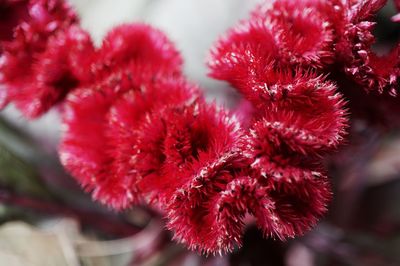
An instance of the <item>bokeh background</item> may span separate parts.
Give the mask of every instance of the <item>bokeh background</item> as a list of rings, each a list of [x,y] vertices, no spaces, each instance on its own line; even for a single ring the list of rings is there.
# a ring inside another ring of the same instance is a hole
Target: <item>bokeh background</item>
[[[349,101],[352,122],[346,144],[341,147],[338,152],[325,160],[333,184],[334,196],[329,212],[316,228],[304,236],[285,242],[263,238],[261,233],[251,224],[247,228],[242,248],[229,255],[214,257],[207,257],[188,251],[184,247],[171,242],[170,235],[163,227],[162,217],[148,209],[140,206],[123,213],[115,213],[93,202],[66,173],[58,161],[57,148],[61,127],[57,112],[53,110],[38,120],[27,122],[11,105],[0,114],[0,265],[48,266],[69,265],[95,265],[108,266],[131,265],[194,265],[244,265],[287,265],[291,266],[334,265],[400,265],[400,99],[367,94],[353,84],[343,83],[339,87]],[[208,99],[232,108],[240,97],[226,84],[208,78],[205,62],[208,51],[217,37],[242,18],[246,17],[249,11],[258,1],[252,0],[70,0],[81,16],[83,28],[89,30],[98,46],[109,29],[118,24],[137,21],[144,21],[163,30],[175,42],[185,61],[185,72],[191,80],[200,84],[204,89]],[[390,17],[396,13],[390,2],[379,14],[377,27],[375,31],[378,41],[374,49],[379,53],[384,53],[398,41],[400,36],[400,26],[390,21]]]

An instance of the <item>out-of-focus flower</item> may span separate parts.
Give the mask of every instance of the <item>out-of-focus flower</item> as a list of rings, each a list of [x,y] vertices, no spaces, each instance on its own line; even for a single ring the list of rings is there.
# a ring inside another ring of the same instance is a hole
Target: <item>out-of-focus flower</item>
[[[392,20],[395,22],[400,22],[400,13],[398,13],[398,14],[392,17]],[[400,1],[398,0],[394,0],[394,3],[398,11],[400,11]]]
[[[12,100],[20,110],[29,118],[34,118],[42,114],[65,96],[68,91],[79,85],[80,80],[74,74],[71,68],[80,64],[75,61],[81,59],[83,54],[92,48],[92,43],[87,33],[77,29],[70,29],[77,21],[76,15],[63,0],[31,0],[28,6],[28,15],[14,29],[14,38],[8,42],[3,43],[4,50],[0,60],[0,81],[1,87],[0,100],[2,107]]]

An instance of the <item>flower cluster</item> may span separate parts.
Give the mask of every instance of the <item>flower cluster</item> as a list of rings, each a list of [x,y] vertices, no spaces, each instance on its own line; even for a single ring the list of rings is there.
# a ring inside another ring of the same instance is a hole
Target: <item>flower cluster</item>
[[[212,77],[228,82],[243,95],[249,110],[235,110],[245,115],[242,121],[225,109],[206,102],[199,88],[187,80],[182,72],[182,59],[176,48],[161,31],[142,23],[121,25],[111,30],[98,48],[94,47],[89,34],[79,27],[79,22],[73,10],[61,0],[4,0],[1,4],[16,11],[15,19],[4,24],[7,29],[1,35],[0,86],[0,104],[12,101],[29,118],[36,118],[58,103],[63,103],[61,110],[64,132],[59,151],[62,164],[95,199],[119,211],[137,204],[146,204],[161,211],[176,240],[205,253],[228,252],[240,245],[245,224],[253,218],[264,235],[284,239],[303,233],[315,224],[325,211],[331,195],[329,182],[322,165],[322,157],[336,148],[342,142],[347,122],[343,96],[338,91],[331,72],[341,71],[366,89],[394,95],[399,84],[399,47],[394,48],[387,56],[377,56],[371,49],[374,39],[372,17],[386,2],[382,0],[271,0],[257,6],[248,19],[241,22],[218,41],[211,51],[208,63]],[[7,30],[15,25],[13,39]]]

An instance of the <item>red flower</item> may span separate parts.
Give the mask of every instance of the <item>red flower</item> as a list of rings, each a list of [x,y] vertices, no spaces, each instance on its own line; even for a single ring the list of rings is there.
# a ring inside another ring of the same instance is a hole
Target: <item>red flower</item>
[[[237,224],[225,220],[219,216],[216,198],[221,196],[224,190],[229,189],[228,185],[241,176],[248,167],[248,162],[241,154],[241,132],[237,127],[235,120],[229,119],[223,113],[217,112],[215,118],[209,120],[203,130],[208,131],[209,139],[204,139],[206,145],[198,145],[197,156],[191,157],[182,167],[181,171],[169,173],[170,178],[174,178],[179,182],[168,202],[167,207],[168,228],[174,232],[174,239],[186,244],[191,248],[208,253],[212,253],[231,250],[235,244],[239,244],[242,232],[241,219],[248,210],[245,206],[232,215],[231,219],[235,220]],[[218,230],[216,225],[224,226]],[[211,135],[212,132],[217,132]]]
[[[127,24],[116,27],[109,32],[104,39],[101,48],[98,53],[98,57],[97,68],[100,73],[105,72],[107,76],[110,71],[115,71],[116,68],[122,69],[128,64],[133,62],[139,65],[162,65],[170,70],[179,73],[182,66],[182,60],[179,53],[171,41],[160,31],[146,24],[137,23],[135,24]]]
[[[142,144],[140,136],[150,137],[152,132],[142,131],[143,123],[152,123],[152,112],[173,103],[179,104],[192,98],[194,94],[190,85],[179,79],[162,75],[156,69],[141,67],[131,67],[114,74],[105,80],[88,88],[79,89],[69,96],[64,116],[64,123],[66,130],[60,150],[60,156],[64,165],[88,191],[93,191],[94,198],[116,209],[126,208],[141,198],[136,183],[148,172],[157,170],[157,150],[152,152],[152,147],[150,140]],[[154,134],[160,132],[154,130]]]
[[[273,68],[284,68],[300,66],[318,68],[332,62],[334,57],[333,48],[333,35],[331,22],[317,7],[313,1],[302,2],[285,0],[281,1],[268,2],[257,7],[250,20],[242,22],[237,26],[229,31],[214,47],[211,51],[209,63],[212,77],[229,81],[234,85],[239,81],[245,79],[256,68],[261,68],[273,61]]]
[[[62,0],[32,0],[28,7],[29,16],[22,21],[15,29],[14,40],[4,44],[4,52],[0,61],[0,83],[2,83],[1,102],[2,107],[9,101],[14,101],[19,109],[29,118],[34,118],[42,114],[65,96],[67,92],[79,84],[79,79],[73,75],[70,64],[79,65],[73,60],[80,60],[83,54],[92,48],[89,36],[85,33],[78,29],[69,29],[77,20],[73,11]],[[71,51],[65,48],[70,47]]]
[[[355,0],[351,1],[334,1],[336,13],[336,30],[337,42],[335,46],[335,50],[338,55],[338,59],[344,63],[344,69],[347,75],[362,86],[367,90],[375,90],[381,93],[388,92],[393,95],[397,95],[397,89],[400,83],[399,79],[400,73],[400,44],[396,45],[388,54],[381,56],[372,51],[372,46],[375,41],[372,31],[375,24],[372,20],[375,15],[385,4],[386,0]]]
[[[291,0],[276,0],[274,1],[266,1],[258,6],[252,13],[251,21],[260,21],[264,24],[270,25],[271,31],[274,37],[274,41],[279,48],[279,52],[276,55],[280,64],[310,66],[319,68],[327,64],[332,63],[334,59],[333,44],[334,35],[332,22],[326,14],[330,7],[324,1],[316,0],[295,1]]]
[[[156,193],[157,199],[161,204],[168,204],[170,199],[175,192],[191,180],[198,164],[203,164],[208,157],[218,156],[219,152],[227,147],[231,147],[232,143],[237,142],[238,138],[237,132],[238,126],[234,120],[231,122],[229,117],[223,110],[219,110],[214,106],[208,106],[202,98],[199,98],[191,104],[187,105],[176,105],[161,109],[153,115],[160,117],[156,120],[152,120],[151,123],[147,123],[146,129],[150,132],[162,132],[162,138],[159,138],[159,146],[163,156],[160,175],[153,178],[146,178],[141,186],[145,189],[150,188],[152,194]],[[158,131],[153,130],[157,126],[163,129]],[[143,143],[154,143],[151,141],[143,141]],[[228,129],[233,132],[228,133]],[[143,132],[147,132],[144,128]]]
[[[321,169],[321,156],[335,148],[342,140],[347,122],[342,96],[336,92],[335,85],[314,73],[322,70],[335,59],[334,46],[334,25],[327,14],[332,11],[331,6],[318,1],[309,1],[299,2],[282,0],[263,4],[257,7],[248,21],[243,21],[219,41],[211,53],[209,65],[211,69],[211,76],[228,81],[246,97],[253,106],[245,140],[242,153],[250,163],[249,180],[254,183],[258,190],[264,191],[264,197],[269,206],[266,217],[257,223],[266,235],[276,236],[282,239],[300,234],[312,227],[324,212],[331,195],[328,182]],[[252,200],[246,198],[249,212],[257,217]],[[232,248],[232,242],[228,242],[225,247]],[[242,216],[232,213],[237,220]],[[236,233],[231,235],[239,239]],[[210,242],[210,249],[215,246]],[[233,232],[239,232],[237,227]]]
[[[313,227],[321,216],[326,212],[328,204],[331,198],[331,194],[330,185],[327,177],[320,172],[286,166],[282,170],[282,176],[277,176],[277,169],[274,165],[271,169],[271,175],[276,175],[265,179],[268,196],[274,204],[274,208],[271,216],[274,224],[270,231],[263,231],[268,235],[276,236],[281,239],[285,239],[288,237],[294,237],[302,234]],[[296,175],[299,171],[301,172],[301,176]]]
[[[249,177],[238,175],[233,180],[229,173],[231,168],[228,166],[232,160],[228,157],[222,158],[214,165],[210,165],[201,169],[193,181],[175,194],[168,208],[168,227],[174,231],[174,239],[186,244],[189,248],[199,250],[207,254],[214,253],[231,252],[235,246],[241,246],[241,239],[244,229],[244,219],[246,214],[250,213],[256,217],[258,226],[262,228],[267,236],[275,228],[272,211],[274,206],[269,198],[265,188],[259,185],[256,179]]]
[[[308,73],[309,74],[296,73],[292,78],[289,73],[284,80],[278,80],[276,84],[269,85],[267,81],[258,85],[256,92],[260,99],[264,99],[264,104],[260,101],[253,101],[261,113],[256,115],[256,119],[261,118],[253,125],[260,126],[275,137],[269,139],[270,143],[275,143],[272,150],[277,150],[276,144],[285,143],[291,151],[309,156],[320,155],[322,151],[328,151],[337,146],[341,141],[347,121],[345,117],[346,113],[342,96],[336,92],[336,87],[332,82],[326,81],[323,77]],[[263,91],[262,86],[265,88],[277,88],[271,92],[267,89]]]
[[[212,51],[210,60],[211,76],[221,79],[227,80],[233,84],[248,74],[245,66],[249,67],[259,65],[259,61],[274,61],[273,68],[284,67],[288,65],[320,68],[335,62],[343,65],[343,69],[350,77],[361,85],[367,90],[376,90],[381,93],[385,91],[395,95],[399,83],[398,78],[400,74],[400,48],[398,44],[386,55],[380,56],[373,52],[371,47],[375,40],[372,31],[375,24],[372,20],[375,15],[385,4],[386,0],[370,0],[366,1],[358,0],[347,1],[331,0],[327,1],[313,0],[302,1],[282,0],[267,1],[256,8],[250,20],[242,22],[239,26],[230,31],[226,37],[222,39]]]
[[[69,96],[64,116],[64,123],[67,128],[60,151],[62,162],[88,191],[93,191],[94,198],[116,209],[123,209],[146,198],[145,192],[152,194],[158,193],[147,188],[140,189],[139,181],[149,174],[158,178],[163,158],[162,149],[159,142],[163,137],[164,128],[162,116],[168,114],[168,108],[187,104],[198,97],[198,91],[194,86],[189,84],[180,76],[182,61],[178,52],[163,33],[145,24],[120,25],[105,37],[102,47],[96,53],[96,59],[93,63],[87,84]]]

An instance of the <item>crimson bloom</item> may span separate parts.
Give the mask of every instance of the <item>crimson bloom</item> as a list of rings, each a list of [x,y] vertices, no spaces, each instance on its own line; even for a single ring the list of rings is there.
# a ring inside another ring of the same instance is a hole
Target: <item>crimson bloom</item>
[[[106,76],[111,72],[117,69],[122,69],[128,64],[134,62],[139,65],[162,65],[167,68],[172,72],[180,73],[182,65],[182,59],[179,53],[171,41],[161,31],[143,23],[137,23],[133,24],[125,24],[115,27],[105,36],[98,54],[96,70],[101,74]]]
[[[370,0],[366,1],[356,0],[352,1],[333,1],[336,9],[336,28],[337,42],[335,46],[335,50],[338,56],[338,61],[342,61],[344,65],[344,69],[347,75],[362,86],[365,90],[374,90],[380,93],[386,92],[396,96],[399,85],[400,67],[400,47],[398,43],[390,52],[385,55],[378,55],[371,49],[375,41],[372,31],[376,23],[372,20],[377,13],[385,4],[387,0]]]
[[[322,75],[318,75],[335,60],[334,39],[334,25],[327,14],[332,11],[330,6],[319,1],[305,1],[300,3],[293,1],[283,0],[265,3],[256,8],[249,20],[243,21],[220,39],[211,51],[209,62],[211,76],[229,82],[253,105],[253,111],[249,113],[251,122],[245,135],[242,153],[250,162],[250,179],[257,184],[257,190],[262,190],[269,205],[267,218],[258,219],[256,210],[249,208],[248,212],[255,215],[258,225],[265,234],[283,239],[303,233],[314,225],[318,219],[325,211],[331,195],[329,183],[321,165],[321,156],[337,147],[344,135],[347,122],[343,98],[336,90],[336,86]],[[248,200],[247,205],[252,207],[252,201]]]
[[[75,61],[80,61],[87,52],[93,49],[91,41],[87,33],[75,28],[70,28],[78,22],[75,14],[66,3],[60,0],[30,0],[28,7],[28,14],[14,30],[14,39],[4,43],[4,50],[0,61],[0,81],[2,88],[0,95],[0,100],[2,107],[10,101],[14,101],[16,105],[28,118],[34,118],[44,113],[57,102],[61,101],[68,91],[76,87],[81,82],[72,72],[72,66],[80,65]]]
[[[347,122],[344,101],[327,72],[335,64],[343,68],[355,80],[369,89],[376,85],[381,92],[397,84],[398,58],[397,49],[386,58],[378,58],[369,50],[373,39],[370,18],[382,5],[383,1],[367,1],[277,0],[259,4],[248,20],[241,22],[218,41],[211,51],[208,63],[212,77],[229,82],[248,101],[248,112],[242,112],[241,120],[221,107],[206,102],[197,86],[187,81],[182,72],[182,58],[172,42],[160,31],[142,23],[126,24],[114,28],[107,34],[100,48],[94,48],[90,36],[80,28],[75,13],[61,0],[31,0],[27,8],[28,12],[15,29],[14,39],[5,44],[0,66],[1,102],[13,101],[26,116],[32,118],[39,116],[57,103],[64,103],[62,110],[64,132],[59,151],[62,164],[94,199],[116,210],[123,210],[135,204],[144,203],[161,211],[176,240],[204,253],[228,252],[241,245],[241,239],[248,217],[252,216],[264,235],[283,239],[300,234],[311,228],[324,213],[331,197],[330,186],[321,162],[322,157],[336,148],[344,137]]]
[[[182,61],[179,53],[163,33],[145,24],[127,24],[114,28],[105,38],[93,61],[86,85],[72,93],[68,97],[64,114],[64,124],[66,129],[60,151],[60,156],[65,167],[70,170],[86,190],[94,192],[92,197],[116,209],[124,209],[147,198],[146,192],[154,194],[149,188],[139,189],[139,181],[149,174],[157,176],[163,159],[159,139],[163,137],[163,125],[153,131],[145,128],[157,125],[162,115],[159,111],[171,105],[173,107],[188,103],[197,98],[198,93],[196,87],[185,81],[181,74]]]
[[[323,6],[322,11],[302,14],[299,8],[290,1],[275,1],[272,9],[261,8],[221,40],[212,51],[210,65],[212,76],[228,81],[243,94],[254,107],[249,121],[244,128],[236,118],[224,110],[205,102],[198,88],[185,81],[181,72],[181,58],[171,43],[160,32],[142,24],[124,25],[116,28],[107,35],[96,55],[87,85],[69,94],[64,115],[65,132],[60,150],[61,160],[87,191],[91,191],[94,199],[100,201],[117,210],[125,209],[140,202],[157,207],[166,216],[168,228],[174,232],[174,239],[185,244],[190,248],[207,253],[229,252],[240,245],[245,223],[244,219],[247,214],[253,216],[264,235],[283,239],[303,233],[311,227],[324,212],[331,196],[330,187],[320,162],[321,156],[335,148],[341,142],[346,124],[344,103],[334,84],[316,73],[332,63],[335,53],[333,46],[333,26],[325,16],[326,7],[307,0],[304,6],[317,11]],[[296,40],[309,28],[314,30],[297,44]],[[292,36],[282,34],[290,30],[297,32]]]
[[[64,116],[64,125],[66,129],[60,149],[60,157],[65,167],[70,170],[85,189],[93,192],[93,198],[102,202],[116,209],[126,208],[143,199],[137,184],[146,174],[156,174],[161,163],[159,146],[153,147],[151,141],[141,142],[140,137],[150,138],[152,132],[143,131],[143,123],[152,123],[153,116],[152,112],[165,105],[187,101],[193,97],[191,86],[180,79],[166,78],[159,82],[153,82],[161,77],[158,73],[148,72],[147,78],[143,78],[143,71],[151,71],[137,68],[126,72],[119,72],[100,84],[96,84],[94,88],[85,88],[77,90],[69,96]],[[156,130],[153,134],[160,133]],[[153,119],[161,119],[160,116]]]

